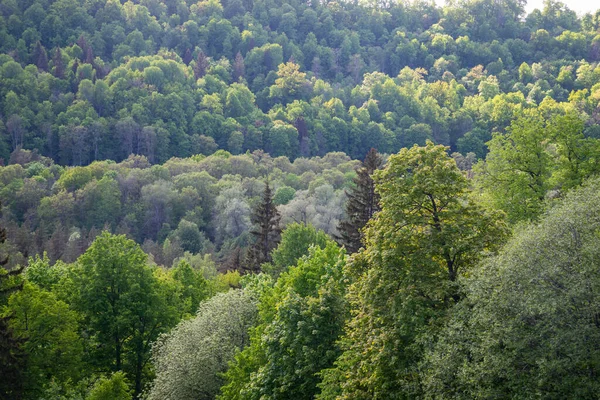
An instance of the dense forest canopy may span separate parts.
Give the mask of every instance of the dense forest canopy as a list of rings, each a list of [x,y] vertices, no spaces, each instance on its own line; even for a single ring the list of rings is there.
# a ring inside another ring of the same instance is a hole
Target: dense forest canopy
[[[431,139],[462,153],[484,157],[492,132],[501,132],[517,114],[553,99],[563,108],[574,109],[585,119],[585,135],[599,137],[597,105],[600,55],[599,14],[579,16],[558,1],[548,0],[543,8],[525,16],[523,0],[486,0],[456,1],[440,8],[426,1],[387,3],[372,2],[188,1],[179,0],[103,1],[82,0],[30,1],[3,0],[0,4],[0,156],[7,163],[13,150],[20,148],[34,150],[62,165],[86,165],[96,160],[111,159],[118,162],[132,154],[145,155],[151,163],[161,163],[174,156],[209,155],[219,148],[235,154],[262,149],[274,156],[307,157],[340,150],[360,160],[372,146],[387,154]]]
[[[442,7],[431,1],[370,2],[311,2],[260,0],[0,0],[0,399],[110,400],[169,399],[244,400],[311,399],[332,400],[451,398],[596,398],[600,372],[599,261],[600,199],[600,12],[579,15],[555,0],[527,14],[524,0],[450,0]]]

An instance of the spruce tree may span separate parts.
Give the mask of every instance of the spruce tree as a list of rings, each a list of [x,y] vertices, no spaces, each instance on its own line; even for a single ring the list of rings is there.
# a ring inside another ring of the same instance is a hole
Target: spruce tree
[[[20,347],[23,340],[14,337],[13,332],[10,326],[11,314],[0,315],[0,399],[8,398],[17,400],[22,398],[22,373],[24,362],[24,356]],[[0,307],[5,306],[8,301],[8,297],[14,292],[22,289],[22,282],[20,278],[23,267],[19,267],[9,271],[5,269],[9,259],[7,255],[0,257]],[[7,239],[6,229],[0,226],[0,244],[3,244]]]
[[[205,54],[201,51],[199,51],[194,69],[194,74],[196,79],[199,79],[205,76],[209,65],[208,59]]]
[[[65,68],[64,63],[62,58],[62,54],[61,50],[57,46],[56,50],[55,55],[53,59],[54,67],[54,75],[55,77],[60,79],[64,79],[65,75]]]
[[[281,232],[280,223],[280,215],[273,201],[273,196],[268,179],[265,184],[265,188],[262,200],[255,208],[251,217],[254,227],[250,232],[254,238],[255,242],[249,249],[247,255],[245,269],[251,272],[259,272],[261,264],[271,262],[271,251],[279,244]]]
[[[34,61],[39,70],[46,71],[48,70],[48,56],[46,50],[39,40],[36,44],[36,47],[34,53]]]
[[[356,253],[362,244],[362,230],[375,212],[379,211],[379,196],[375,191],[375,186],[372,177],[373,172],[381,168],[383,164],[383,160],[376,150],[372,148],[368,153],[360,168],[357,171],[357,176],[354,180],[355,188],[350,191],[345,191],[348,198],[346,205],[346,218],[340,222],[338,227],[339,235],[337,238],[338,243],[346,247],[348,253]]]
[[[245,66],[244,59],[240,52],[238,52],[235,58],[234,62],[232,66],[233,72],[233,77],[235,82],[238,82],[240,79],[245,77]]]

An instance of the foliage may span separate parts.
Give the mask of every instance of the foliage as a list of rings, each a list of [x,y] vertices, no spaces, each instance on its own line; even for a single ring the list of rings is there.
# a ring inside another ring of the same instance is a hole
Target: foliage
[[[286,271],[290,267],[296,265],[300,258],[309,254],[309,249],[313,246],[323,248],[327,245],[329,238],[323,231],[319,231],[310,225],[292,223],[287,225],[282,234],[280,243],[272,252],[272,257],[273,261],[271,265],[265,265],[263,269],[274,277],[278,277],[281,273]]]
[[[346,203],[346,219],[340,222],[338,229],[340,233],[339,242],[346,247],[350,254],[358,251],[362,244],[363,235],[362,231],[368,222],[379,209],[379,196],[375,191],[375,186],[372,177],[373,173],[382,167],[383,161],[381,157],[375,149],[371,149],[357,172],[357,176],[354,180],[355,187],[350,192],[346,192],[348,199]]]
[[[558,205],[542,216],[540,222],[528,225],[515,234],[497,256],[487,259],[468,278],[463,280],[465,297],[451,314],[451,319],[441,333],[439,341],[428,355],[425,365],[426,375],[425,385],[428,396],[457,398],[496,397],[593,398],[598,390],[598,381],[592,378],[600,367],[597,348],[598,340],[597,295],[600,282],[598,271],[598,231],[600,203],[597,194],[600,182],[596,178],[571,193]]]
[[[380,195],[381,210],[367,227],[365,249],[355,261],[359,265],[351,267],[356,280],[350,290],[349,296],[354,316],[349,320],[341,345],[344,351],[333,368],[324,372],[323,395],[319,398],[410,398],[422,396],[418,363],[422,359],[425,344],[433,338],[442,325],[448,311],[460,297],[456,281],[459,276],[466,274],[484,253],[497,247],[506,232],[498,214],[486,211],[469,200],[467,196],[468,183],[444,147],[428,142],[426,146],[403,150],[389,158],[385,168],[375,173],[376,190]]]
[[[564,114],[557,114],[545,118],[540,112],[530,112],[512,122],[505,135],[496,134],[488,144],[490,151],[485,161],[480,163],[476,169],[477,181],[494,207],[505,211],[510,222],[535,220],[543,210],[548,196],[552,196],[580,185],[588,177],[599,172],[600,147],[596,139],[586,138],[583,133],[584,123],[572,110]]]
[[[249,343],[248,330],[255,322],[257,311],[255,299],[243,290],[230,290],[229,292],[218,294],[202,304],[195,318],[182,322],[169,333],[160,337],[153,347],[153,359],[156,371],[156,377],[152,383],[147,395],[148,399],[163,399],[167,398],[188,399],[214,399],[223,381],[221,374],[226,371],[228,363],[237,351],[245,347]]]
[[[124,373],[119,371],[114,373],[108,378],[101,378],[94,384],[86,398],[86,400],[128,400],[133,399]]]
[[[317,384],[321,381],[317,372],[332,365],[338,353],[335,343],[342,330],[345,317],[344,286],[342,271],[345,261],[345,253],[330,239],[324,248],[312,247],[309,256],[299,260],[297,265],[282,273],[272,290],[264,292],[259,303],[259,324],[252,330],[250,345],[237,355],[225,375],[226,383],[221,390],[220,399],[266,399],[281,398],[312,399],[318,392]]]
[[[79,259],[72,278],[75,288],[73,306],[85,317],[84,325],[94,345],[90,349],[92,361],[100,370],[125,371],[134,383],[134,395],[140,394],[147,371],[151,344],[161,332],[171,327],[176,320],[173,308],[161,294],[160,281],[156,279],[151,268],[147,266],[147,257],[137,244],[123,236],[114,236],[104,231],[93,243],[90,247]]]
[[[254,243],[249,247],[246,262],[245,268],[255,272],[260,270],[262,264],[270,262],[272,250],[276,248],[280,240],[281,232],[280,221],[281,217],[273,200],[273,195],[267,179],[261,202],[254,208],[251,220],[255,227],[249,232],[254,238]]]

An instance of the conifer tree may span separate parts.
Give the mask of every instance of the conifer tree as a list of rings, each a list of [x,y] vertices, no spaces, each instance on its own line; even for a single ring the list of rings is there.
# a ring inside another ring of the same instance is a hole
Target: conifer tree
[[[187,48],[182,59],[183,62],[187,65],[189,65],[193,58],[191,50],[188,48]]]
[[[55,77],[60,79],[64,79],[65,69],[64,63],[63,62],[61,49],[57,47],[56,50],[53,60],[54,66],[54,75]]]
[[[47,71],[48,69],[48,56],[46,50],[39,40],[36,44],[36,47],[34,53],[34,60],[36,65],[39,69],[43,71]]]
[[[346,194],[348,198],[346,205],[346,218],[340,222],[338,229],[339,233],[338,242],[340,245],[344,245],[349,253],[356,253],[362,244],[362,230],[373,214],[379,210],[379,196],[375,191],[375,186],[372,177],[373,172],[382,167],[383,161],[381,157],[376,150],[372,148],[368,153],[362,165],[357,171],[357,176],[354,180],[355,188]]]
[[[194,74],[196,79],[199,79],[203,77],[206,73],[209,65],[208,60],[208,59],[205,54],[201,51],[199,51],[194,69]]]
[[[244,78],[245,76],[245,66],[244,59],[240,52],[238,52],[235,58],[234,62],[232,66],[233,70],[233,77],[235,82],[238,82],[240,78]]]
[[[255,240],[254,244],[249,248],[247,256],[245,269],[251,272],[256,272],[260,271],[260,265],[271,261],[271,251],[279,244],[281,232],[280,223],[280,215],[273,201],[273,195],[268,180],[265,182],[265,188],[262,200],[255,208],[251,218],[254,228],[250,232]]]
[[[17,400],[22,398],[22,375],[24,356],[20,346],[24,340],[15,338],[9,324],[12,316],[0,314],[0,399],[8,398]],[[8,300],[8,297],[14,292],[22,289],[22,282],[19,277],[24,267],[20,267],[7,271],[5,267],[10,259],[7,255],[0,257],[0,306],[4,306]],[[6,241],[6,229],[0,226],[0,245]]]

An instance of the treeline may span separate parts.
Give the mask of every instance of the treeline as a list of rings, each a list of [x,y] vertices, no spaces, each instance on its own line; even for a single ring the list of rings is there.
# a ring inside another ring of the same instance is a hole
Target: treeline
[[[96,160],[110,159],[119,162],[134,154],[146,156],[151,163],[162,163],[174,156],[210,155],[219,148],[236,154],[262,149],[274,156],[300,157],[319,156],[338,150],[360,160],[372,146],[385,154],[431,139],[462,153],[484,157],[492,132],[500,132],[525,109],[535,108],[548,98],[572,107],[585,116],[586,136],[600,137],[597,118],[600,49],[599,16],[588,14],[580,18],[560,2],[552,1],[525,17],[521,1],[471,0],[439,8],[427,2],[393,3],[225,1],[88,1],[3,1],[0,10],[0,157],[8,162],[11,152],[20,148],[36,151],[62,165],[86,165]]]

